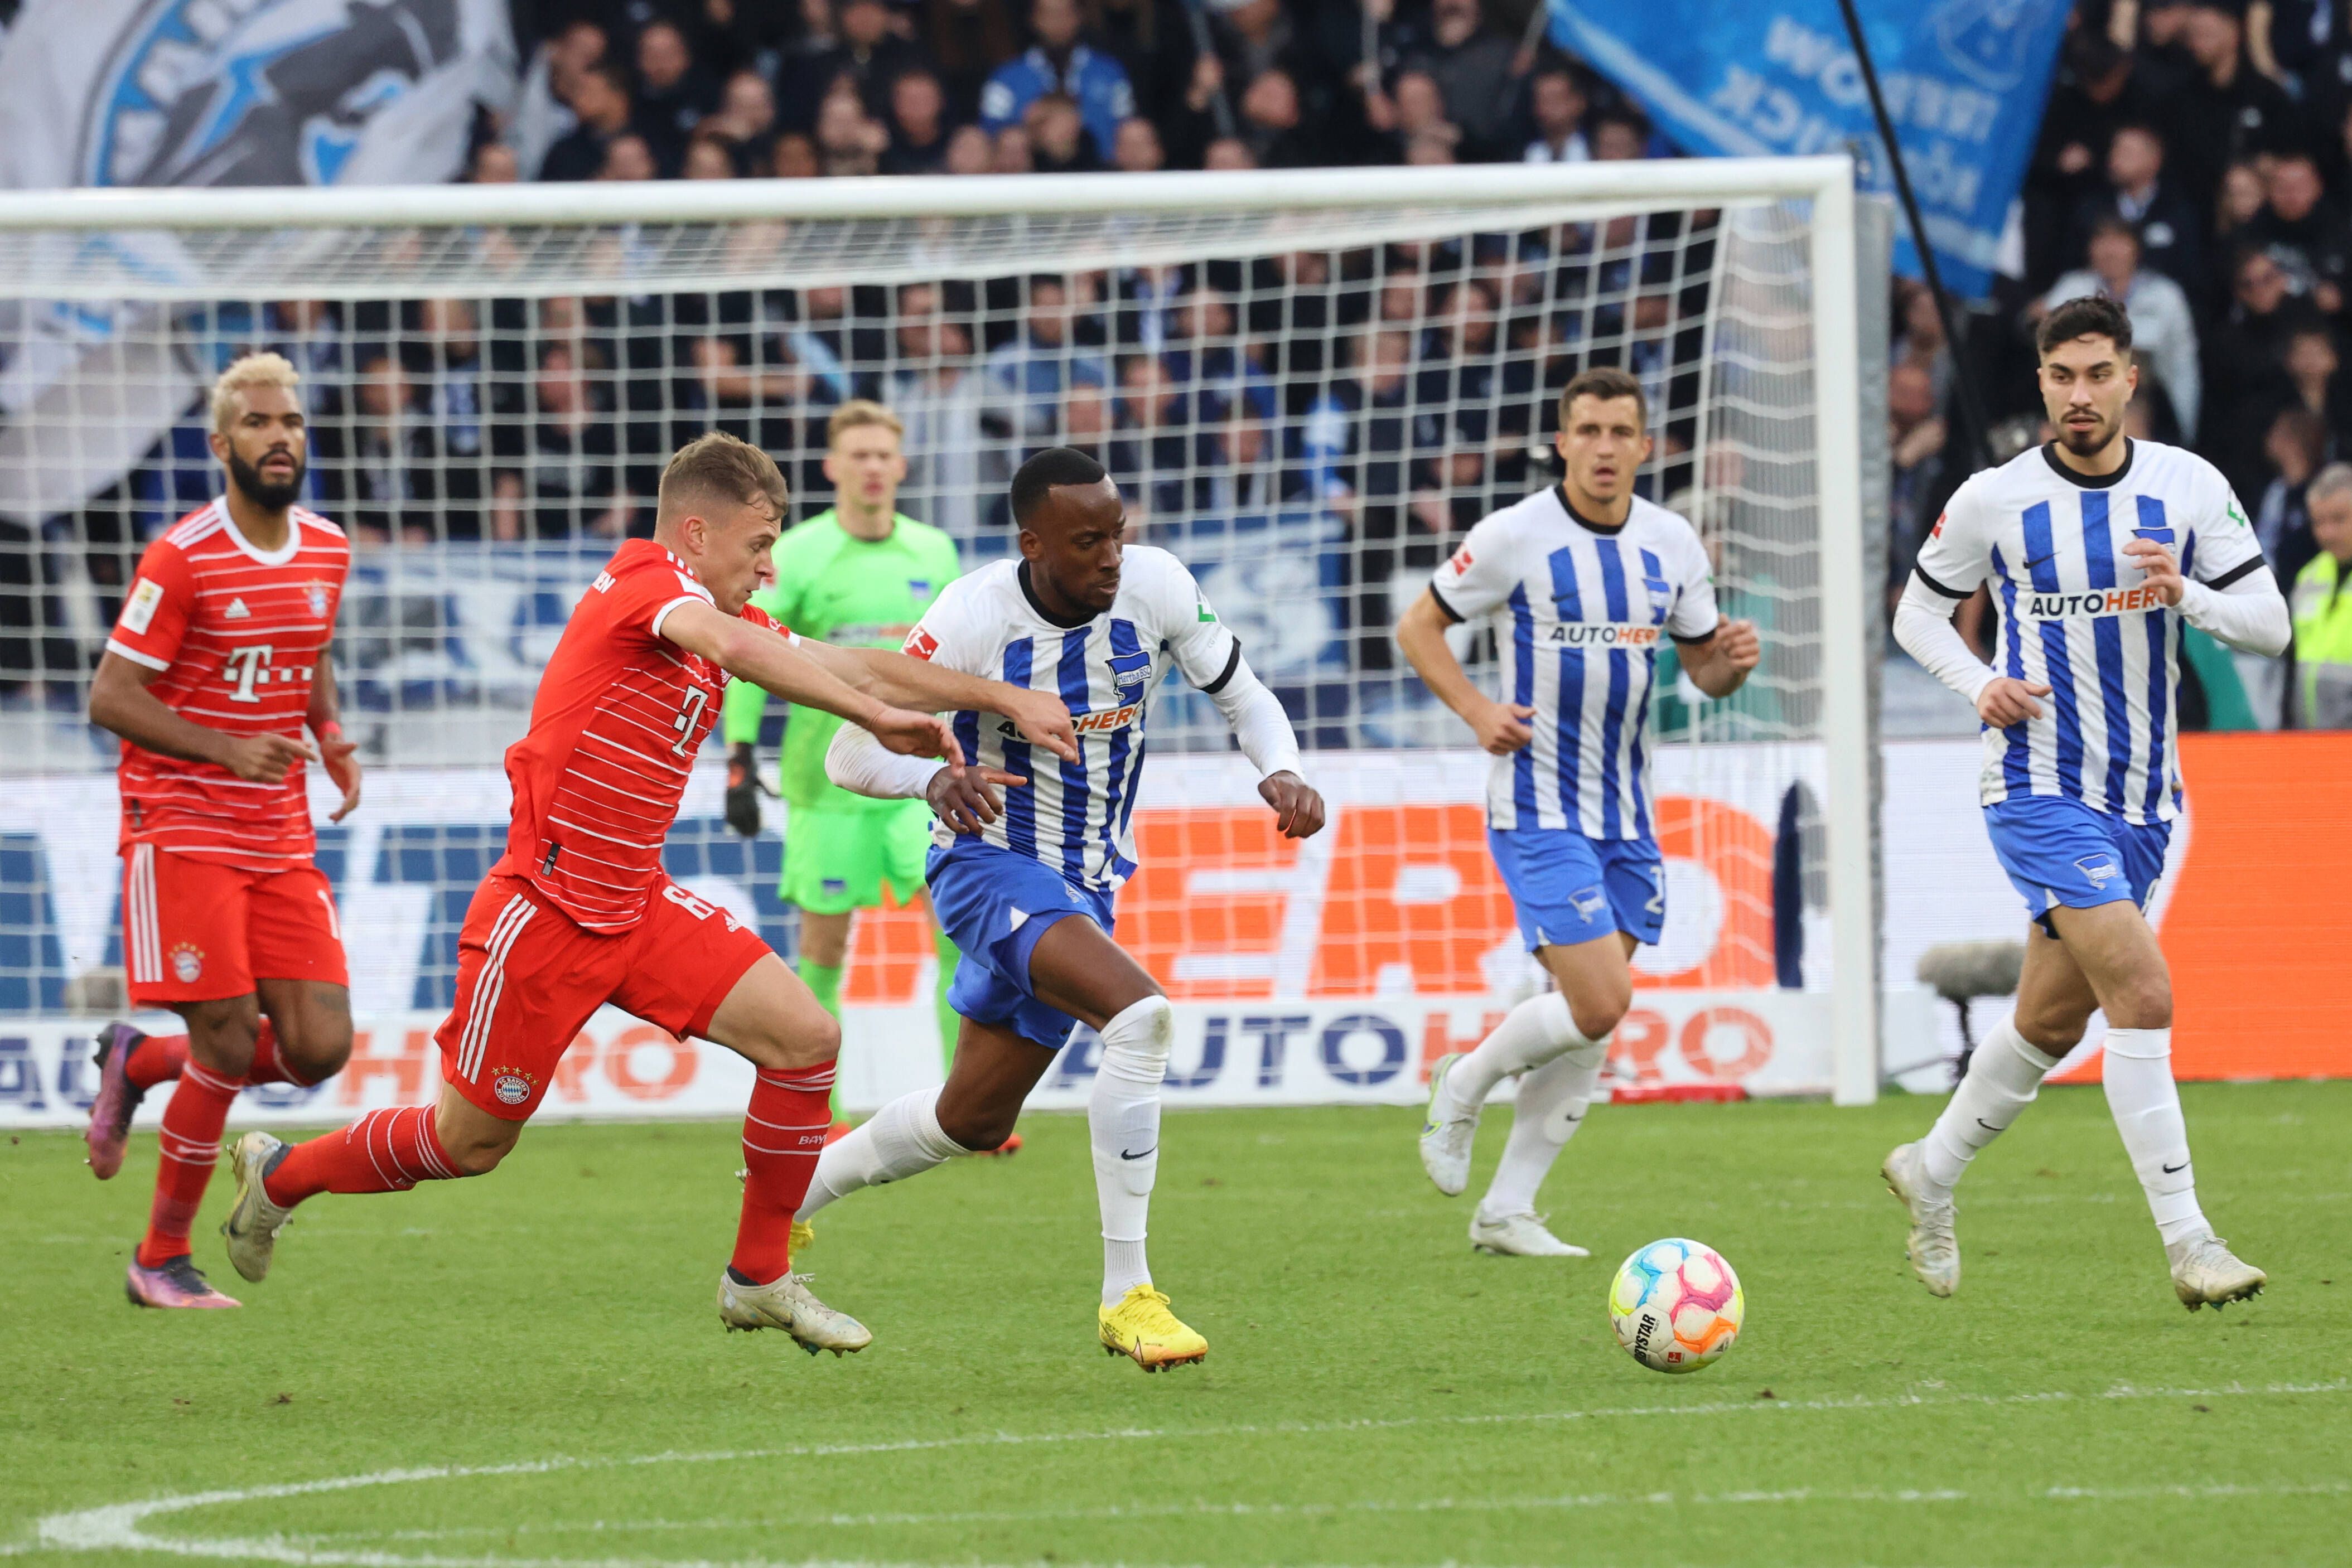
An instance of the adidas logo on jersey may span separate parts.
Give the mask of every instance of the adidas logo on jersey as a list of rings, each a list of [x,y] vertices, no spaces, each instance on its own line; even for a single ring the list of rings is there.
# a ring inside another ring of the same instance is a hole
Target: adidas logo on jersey
[[[241,598],[233,599],[223,613],[224,620],[248,619],[251,613]]]
[[[2163,608],[2163,601],[2156,586],[2145,584],[2134,587],[2094,591],[2082,593],[2055,593],[2035,592],[2026,596],[2020,612],[2026,619],[2054,620],[2081,617],[2107,617]]]

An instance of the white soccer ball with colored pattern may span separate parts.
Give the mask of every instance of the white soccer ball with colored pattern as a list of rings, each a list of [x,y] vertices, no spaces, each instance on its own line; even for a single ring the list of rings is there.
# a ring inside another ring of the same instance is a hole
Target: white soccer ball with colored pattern
[[[1744,1292],[1731,1266],[1711,1248],[1685,1239],[1666,1239],[1651,1243],[1629,1256],[1617,1273],[1610,1294],[1609,1315],[1620,1344],[1645,1367],[1670,1374],[1688,1373],[1712,1364],[1727,1353],[1738,1337],[1744,1317]]]

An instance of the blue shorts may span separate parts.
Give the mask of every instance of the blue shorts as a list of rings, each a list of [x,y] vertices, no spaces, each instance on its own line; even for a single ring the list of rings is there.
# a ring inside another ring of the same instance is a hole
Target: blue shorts
[[[1109,936],[1115,925],[1112,894],[1082,889],[1040,861],[975,839],[961,838],[950,847],[930,849],[926,876],[935,917],[962,956],[948,997],[952,1010],[973,1022],[1004,1028],[1049,1050],[1059,1050],[1077,1021],[1036,999],[1030,977],[1031,958],[1038,940],[1057,921],[1074,915],[1088,917]]]
[[[2144,910],[2162,873],[2172,825],[2168,821],[2137,826],[2070,798],[2025,796],[1985,807],[1988,831],[1997,859],[2027,904],[2029,914],[2055,937],[2047,912],[2055,907],[2088,908],[2127,900]]]
[[[1547,945],[1572,946],[1622,931],[1644,944],[1655,944],[1662,931],[1664,906],[1662,856],[1650,838],[1613,840],[1591,839],[1566,829],[1488,830],[1490,851],[1514,903],[1517,921],[1529,952]]]

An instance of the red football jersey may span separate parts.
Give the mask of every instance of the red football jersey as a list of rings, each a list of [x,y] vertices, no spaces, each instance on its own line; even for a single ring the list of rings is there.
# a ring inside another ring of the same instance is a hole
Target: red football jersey
[[[683,560],[649,539],[622,545],[576,605],[539,685],[527,734],[505,757],[514,805],[506,854],[493,872],[522,876],[583,927],[596,932],[619,932],[636,925],[662,877],[661,851],[703,741],[719,716],[727,674],[658,635],[664,617],[682,602],[713,600]],[[791,635],[765,612],[746,605],[741,618]]]
[[[276,551],[259,551],[240,534],[221,499],[185,517],[147,548],[107,645],[109,652],[162,674],[146,689],[191,722],[241,737],[272,733],[301,738],[317,662],[331,642],[351,558],[345,536],[333,523],[298,506],[290,509],[289,539]],[[278,871],[310,860],[315,841],[300,762],[278,785],[240,780],[223,767],[161,756],[125,740],[119,768],[122,845],[141,842],[247,870]]]

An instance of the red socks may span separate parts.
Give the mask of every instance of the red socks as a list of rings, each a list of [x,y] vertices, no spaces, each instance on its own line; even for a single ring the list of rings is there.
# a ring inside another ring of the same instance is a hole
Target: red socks
[[[131,1085],[143,1092],[163,1082],[180,1077],[189,1059],[188,1037],[184,1034],[146,1037],[134,1048],[124,1068]],[[244,1082],[248,1084],[284,1083],[306,1087],[312,1082],[299,1075],[281,1057],[273,1022],[265,1015],[260,1019],[253,1058]]]
[[[125,1071],[131,1085],[142,1092],[163,1082],[180,1077],[189,1059],[189,1043],[187,1035],[146,1036],[133,1048],[125,1063]]]
[[[747,1167],[738,1239],[730,1264],[738,1276],[754,1284],[771,1283],[790,1270],[790,1228],[813,1176],[831,1123],[829,1098],[835,1078],[834,1062],[795,1071],[759,1070],[745,1124],[741,1146]]]
[[[148,1229],[136,1253],[141,1267],[156,1268],[171,1258],[190,1252],[189,1230],[207,1186],[229,1111],[242,1084],[187,1061],[164,1111],[160,1139],[162,1155]]]
[[[373,1111],[341,1130],[293,1145],[263,1181],[268,1197],[273,1203],[289,1207],[321,1192],[357,1194],[407,1190],[422,1180],[456,1179],[459,1174],[449,1162],[435,1132],[435,1108],[430,1105]]]

